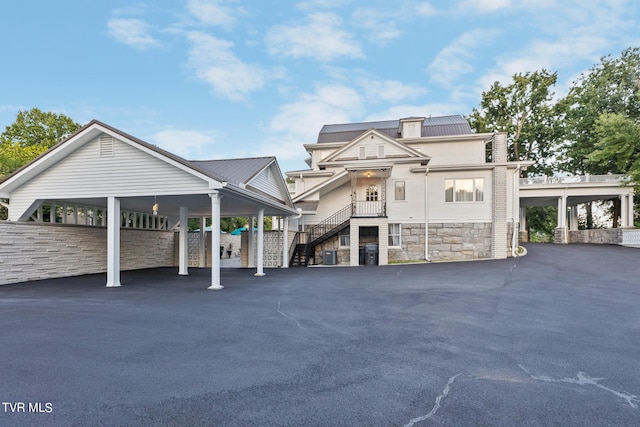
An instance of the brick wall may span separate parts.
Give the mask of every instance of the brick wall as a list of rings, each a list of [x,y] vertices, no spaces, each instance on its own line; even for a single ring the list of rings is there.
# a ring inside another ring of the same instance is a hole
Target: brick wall
[[[105,272],[107,254],[106,229],[101,227],[85,227],[72,225],[0,222],[0,285],[35,280]],[[175,233],[167,231],[121,229],[121,270],[127,270],[171,266],[175,266]]]

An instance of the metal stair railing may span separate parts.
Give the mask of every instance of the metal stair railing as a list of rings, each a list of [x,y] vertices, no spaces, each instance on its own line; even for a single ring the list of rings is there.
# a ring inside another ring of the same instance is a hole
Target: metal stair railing
[[[308,232],[305,254],[305,265],[308,264],[308,261],[311,256],[314,249],[317,245],[332,236],[336,233],[345,228],[353,214],[353,205],[349,204],[318,224],[310,228]]]
[[[314,246],[316,245],[326,238],[333,235],[334,231],[346,223],[352,216],[353,210],[353,206],[351,203],[313,227],[308,232],[308,245]]]

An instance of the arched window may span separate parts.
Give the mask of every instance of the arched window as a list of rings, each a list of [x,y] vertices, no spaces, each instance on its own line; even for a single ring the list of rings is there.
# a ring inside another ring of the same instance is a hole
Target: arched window
[[[378,191],[377,186],[372,184],[373,185],[369,185],[366,189],[366,201],[378,201]]]

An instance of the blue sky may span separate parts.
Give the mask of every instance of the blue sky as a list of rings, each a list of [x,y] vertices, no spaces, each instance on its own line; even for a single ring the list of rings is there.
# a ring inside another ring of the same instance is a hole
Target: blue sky
[[[25,0],[3,3],[0,19],[2,70],[0,77],[0,130],[14,122],[17,111],[35,107],[68,115],[81,124],[94,118],[189,159],[203,159],[276,155],[283,171],[306,168],[304,143],[314,143],[323,124],[397,119],[404,116],[468,115],[494,81],[509,82],[512,74],[545,68],[560,73],[556,94],[563,97],[572,81],[607,54],[617,55],[628,46],[640,46],[640,6],[636,0],[481,0],[437,1],[326,0],[272,1],[196,0],[101,1],[69,0],[45,1]]]

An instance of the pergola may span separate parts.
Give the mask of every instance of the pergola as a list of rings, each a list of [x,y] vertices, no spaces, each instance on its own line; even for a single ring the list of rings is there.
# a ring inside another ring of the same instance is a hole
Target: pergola
[[[9,199],[9,221],[28,221],[45,201],[64,206],[91,206],[94,217],[91,224],[107,228],[107,287],[120,287],[120,235],[124,214],[127,222],[131,213],[139,225],[157,227],[159,215],[168,229],[179,227],[178,275],[188,275],[187,224],[189,217],[212,218],[211,233],[212,254],[217,253],[220,243],[220,217],[258,216],[257,256],[257,275],[264,275],[262,258],[263,244],[263,219],[265,215],[289,217],[296,214],[280,170],[274,157],[202,161],[189,161],[136,138],[110,126],[94,120],[0,183],[0,197]],[[220,280],[220,259],[212,255],[211,289],[223,289]],[[287,247],[286,219],[283,250]],[[95,212],[101,212],[99,222]]]

